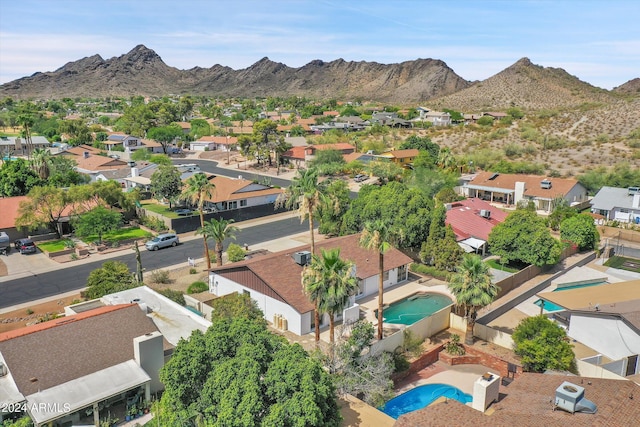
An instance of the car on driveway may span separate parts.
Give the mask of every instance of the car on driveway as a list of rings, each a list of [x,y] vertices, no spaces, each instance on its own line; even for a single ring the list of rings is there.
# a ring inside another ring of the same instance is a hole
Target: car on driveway
[[[177,209],[174,211],[177,215],[182,216],[187,216],[192,215],[192,211],[189,209]]]
[[[354,181],[357,182],[362,182],[368,179],[368,176],[364,174],[358,174],[354,177]]]
[[[32,240],[27,238],[22,238],[24,239],[19,239],[14,242],[15,249],[19,251],[22,254],[36,253],[37,249],[33,241]]]
[[[179,239],[177,235],[172,233],[164,233],[166,234],[161,234],[150,240],[145,243],[146,250],[152,251],[171,246],[177,246],[179,243]]]

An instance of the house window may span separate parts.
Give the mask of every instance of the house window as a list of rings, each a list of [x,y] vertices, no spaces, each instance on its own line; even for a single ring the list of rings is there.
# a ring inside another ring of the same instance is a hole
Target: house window
[[[232,202],[228,202],[228,209],[237,209],[238,205],[237,206],[237,201],[230,201]]]
[[[383,277],[383,281],[385,282],[389,280],[389,270],[388,270],[384,272]]]
[[[247,200],[240,200],[240,207],[246,207],[247,205]]]
[[[361,296],[364,294],[364,282],[363,280],[359,280],[358,283],[358,287],[356,295],[356,297]]]

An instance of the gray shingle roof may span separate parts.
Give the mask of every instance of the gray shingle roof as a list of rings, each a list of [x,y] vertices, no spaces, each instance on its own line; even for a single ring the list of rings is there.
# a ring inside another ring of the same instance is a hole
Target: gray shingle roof
[[[633,196],[629,194],[628,188],[607,187],[606,186],[601,188],[591,201],[591,204],[594,209],[611,211],[614,208],[623,208],[632,209]]]

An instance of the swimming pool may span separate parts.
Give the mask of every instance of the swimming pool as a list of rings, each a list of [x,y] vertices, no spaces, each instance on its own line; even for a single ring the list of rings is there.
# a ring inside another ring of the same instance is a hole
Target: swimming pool
[[[386,402],[380,409],[381,411],[395,419],[406,413],[421,409],[427,406],[440,397],[444,397],[456,400],[464,404],[468,403],[472,401],[472,396],[451,385],[445,384],[426,384],[415,388],[404,393]]]
[[[552,292],[559,292],[567,290],[596,286],[597,286],[609,283],[605,281],[597,281],[597,282],[577,284],[555,288]],[[548,301],[544,301],[544,310],[549,312],[564,311],[564,308],[553,303]],[[535,305],[542,308],[543,300],[539,299],[534,302]]]
[[[418,293],[391,304],[383,310],[384,322],[398,324],[410,325],[424,318],[433,314],[441,309],[453,304],[453,301],[446,295],[435,293]],[[377,309],[375,312],[377,318]]]

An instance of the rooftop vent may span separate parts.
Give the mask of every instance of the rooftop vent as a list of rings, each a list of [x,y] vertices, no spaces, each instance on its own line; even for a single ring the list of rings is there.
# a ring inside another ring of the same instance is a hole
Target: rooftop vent
[[[488,179],[488,180],[492,180],[496,179],[499,175],[499,173],[493,173]]]
[[[565,381],[556,389],[555,400],[555,407],[562,409],[571,413],[580,412],[591,414],[596,413],[597,409],[596,405],[592,402],[584,398],[585,389],[582,387],[572,383]]]
[[[83,153],[83,157],[86,158],[90,157],[89,156],[89,152],[88,151],[84,151]]]
[[[311,259],[311,252],[307,251],[301,251],[293,254],[293,257],[296,263],[302,266],[308,265],[310,263]]]
[[[2,362],[0,362],[0,377],[7,375],[7,370],[5,364]]]
[[[552,185],[551,181],[547,180],[544,180],[540,182],[540,184],[542,189],[549,189],[553,186]]]
[[[484,210],[480,210],[480,215],[481,217],[489,219],[491,215],[491,214],[490,210],[488,210],[482,209]]]
[[[633,195],[640,194],[640,187],[628,187],[628,195]]]

